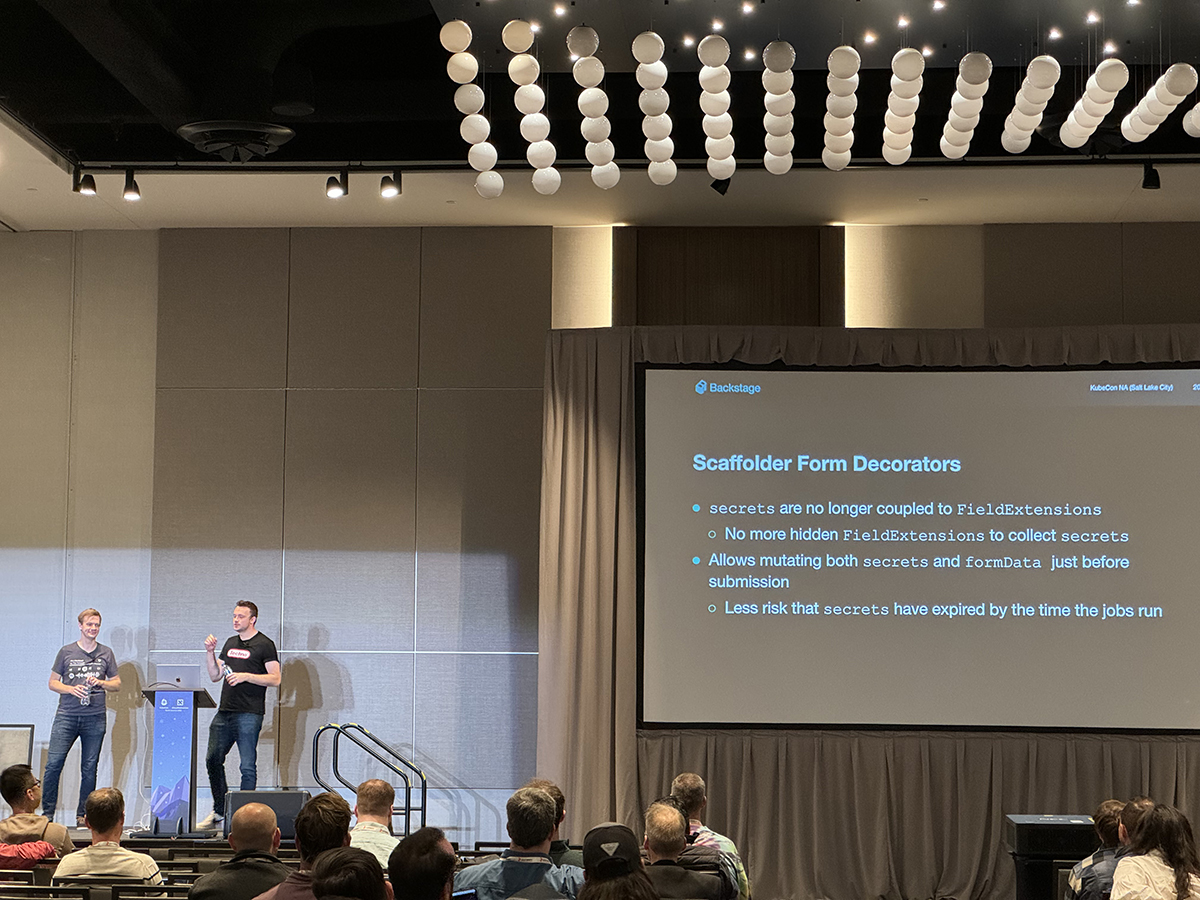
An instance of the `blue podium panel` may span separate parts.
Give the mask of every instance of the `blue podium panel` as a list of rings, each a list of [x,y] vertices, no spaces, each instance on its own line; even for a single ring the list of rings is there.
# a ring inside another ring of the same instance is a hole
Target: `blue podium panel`
[[[192,691],[156,691],[154,698],[154,731],[151,806],[152,813],[158,818],[163,829],[169,832],[190,830],[194,767],[194,696]]]

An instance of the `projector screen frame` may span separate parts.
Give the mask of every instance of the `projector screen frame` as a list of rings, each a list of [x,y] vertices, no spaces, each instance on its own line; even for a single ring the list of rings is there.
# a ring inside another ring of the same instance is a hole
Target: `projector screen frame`
[[[805,372],[948,373],[1087,372],[1108,373],[1200,370],[1200,361],[1195,360],[1034,366],[992,365],[970,366],[942,365],[905,365],[887,366],[872,362],[860,365],[793,365],[779,360],[758,364],[734,360],[714,363],[669,363],[642,361],[634,362],[634,415],[636,518],[636,721],[638,730],[655,731],[703,730],[728,731],[763,730],[788,731],[895,732],[1020,733],[1161,735],[1196,736],[1200,728],[1169,727],[1053,726],[1048,725],[909,723],[794,722],[663,721],[646,719],[644,711],[646,516],[646,373],[653,370],[721,372]]]

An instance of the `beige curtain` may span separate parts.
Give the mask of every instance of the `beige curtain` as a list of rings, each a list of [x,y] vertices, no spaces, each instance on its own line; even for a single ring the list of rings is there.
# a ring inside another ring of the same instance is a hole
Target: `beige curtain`
[[[1170,735],[971,731],[661,730],[637,728],[635,364],[716,363],[901,366],[1040,366],[1200,362],[1200,326],[1115,327],[954,331],[671,327],[550,332],[547,345],[543,463],[539,637],[538,772],[559,781],[568,797],[568,836],[577,842],[595,822],[618,819],[636,828],[645,803],[666,792],[674,773],[699,771],[709,783],[709,824],[738,842],[759,898],[1011,898],[1014,866],[1004,845],[1004,817],[1012,813],[1089,813],[1101,799],[1145,794],[1181,806],[1195,821],[1200,801],[1190,795],[1189,783],[1200,783],[1200,736]],[[1113,647],[1113,679],[1137,678],[1130,648]]]

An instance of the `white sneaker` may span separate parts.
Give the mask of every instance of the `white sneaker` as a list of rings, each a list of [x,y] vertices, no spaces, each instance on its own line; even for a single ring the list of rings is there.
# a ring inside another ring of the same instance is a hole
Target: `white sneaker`
[[[214,812],[209,815],[209,816],[197,823],[197,829],[203,831],[214,831],[222,829],[223,817]]]

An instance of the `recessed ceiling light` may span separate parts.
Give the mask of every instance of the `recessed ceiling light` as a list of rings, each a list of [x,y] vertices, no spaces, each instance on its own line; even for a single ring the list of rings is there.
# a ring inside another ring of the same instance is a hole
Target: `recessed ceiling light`
[[[876,40],[876,35],[872,32],[869,31],[864,33],[863,39],[864,43],[869,44],[873,44]]]
[[[1115,43],[1112,41],[1106,41],[1103,47],[1103,51],[1105,55],[1110,55],[1115,53],[1117,49]]]
[[[744,2],[741,7],[743,14],[749,14],[753,12],[754,8],[752,4],[748,2]]]
[[[932,56],[934,52],[932,47],[927,45],[922,48],[922,55],[927,58]]]
[[[932,7],[934,11],[939,11],[945,8],[945,4],[944,0],[933,0]]]
[[[1099,14],[1093,10],[1088,12],[1086,18],[1087,24],[1092,25],[1100,23],[1101,18]]]
[[[1129,6],[1136,6],[1141,4],[1141,0],[1126,0],[1126,4]]]
[[[561,5],[556,5],[554,8],[555,15],[559,16],[563,16],[566,14],[566,10],[565,6]]]
[[[723,22],[717,18],[712,21],[712,31],[717,32],[723,29]]]
[[[1061,39],[1063,33],[1056,27],[1052,27],[1049,31],[1048,35],[1049,39],[1055,41]]]
[[[750,61],[754,59],[756,55],[754,49],[747,48],[744,52],[744,60]]]
[[[572,53],[569,58],[571,62],[576,62],[579,58],[580,57],[576,54]]]
[[[902,29],[909,27],[910,23],[909,19],[904,16],[900,16],[898,20],[898,27]]]
[[[689,35],[685,35],[683,38],[683,45],[686,47],[692,47],[695,42],[693,37]]]
[[[530,23],[531,31],[535,33],[540,32],[541,28],[540,24],[535,21]]]

